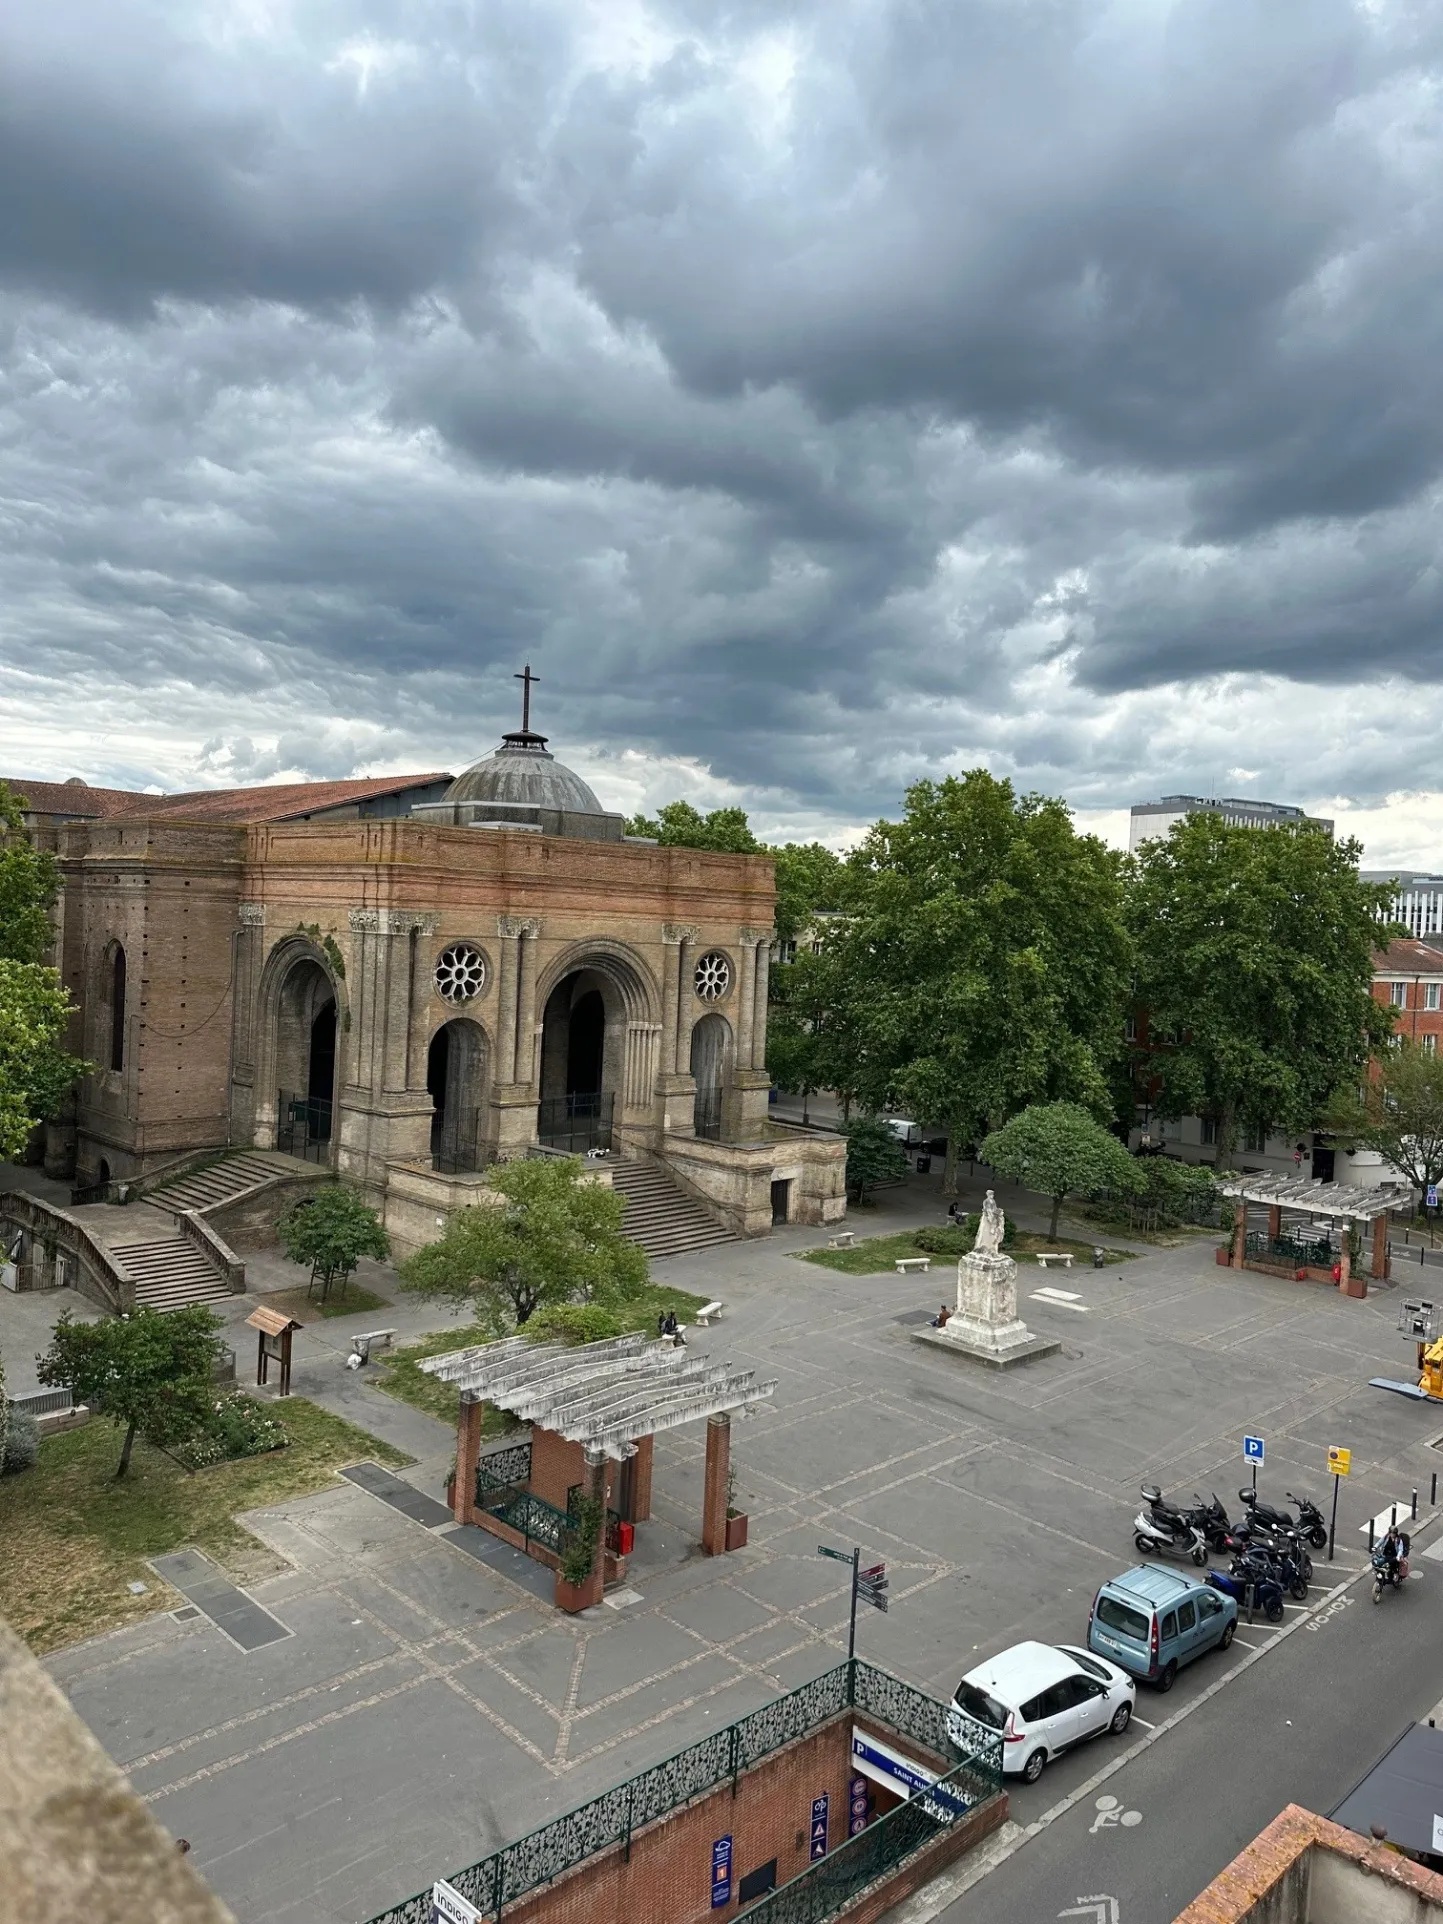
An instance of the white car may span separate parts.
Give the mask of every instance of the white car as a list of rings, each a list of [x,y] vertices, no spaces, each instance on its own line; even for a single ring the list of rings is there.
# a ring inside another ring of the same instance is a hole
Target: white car
[[[1124,1733],[1132,1720],[1136,1691],[1135,1682],[1124,1670],[1092,1652],[1078,1647],[1022,1642],[974,1667],[959,1683],[948,1716],[949,1734],[959,1749],[970,1750],[979,1735],[1002,1736],[1002,1769],[1035,1783],[1046,1763],[1065,1749],[1103,1732]]]

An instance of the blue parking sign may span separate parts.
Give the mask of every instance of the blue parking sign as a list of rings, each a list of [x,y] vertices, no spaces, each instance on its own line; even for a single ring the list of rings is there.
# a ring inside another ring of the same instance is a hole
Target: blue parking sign
[[[1261,1466],[1265,1459],[1265,1446],[1263,1437],[1245,1436],[1243,1446],[1245,1460]]]
[[[1438,1188],[1435,1184],[1428,1186],[1425,1199],[1425,1206],[1431,1209],[1438,1208]]]

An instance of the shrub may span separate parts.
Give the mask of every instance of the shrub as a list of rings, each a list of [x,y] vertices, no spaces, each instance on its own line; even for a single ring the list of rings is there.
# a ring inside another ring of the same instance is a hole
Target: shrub
[[[626,1325],[622,1317],[614,1311],[599,1304],[562,1303],[548,1305],[537,1311],[523,1327],[522,1333],[532,1340],[540,1341],[560,1339],[572,1346],[614,1338],[625,1333]]]
[[[594,1564],[596,1547],[604,1521],[602,1506],[593,1496],[583,1495],[577,1499],[572,1511],[573,1529],[559,1559],[560,1574],[566,1582],[576,1586],[584,1584],[591,1575]]]
[[[38,1458],[39,1428],[37,1420],[33,1414],[12,1407],[8,1409],[8,1420],[3,1439],[3,1453],[0,1457],[0,1475],[9,1475],[34,1467]]]
[[[973,1249],[980,1222],[980,1212],[973,1212],[966,1217],[962,1223],[923,1228],[915,1232],[913,1238],[914,1246],[920,1251],[933,1254],[960,1257]],[[1004,1222],[1003,1248],[1013,1246],[1017,1232],[1016,1224],[1008,1215]]]
[[[171,1453],[188,1469],[195,1470],[225,1461],[261,1454],[286,1446],[291,1441],[283,1425],[261,1403],[241,1392],[234,1392],[215,1401],[201,1429],[177,1444]]]

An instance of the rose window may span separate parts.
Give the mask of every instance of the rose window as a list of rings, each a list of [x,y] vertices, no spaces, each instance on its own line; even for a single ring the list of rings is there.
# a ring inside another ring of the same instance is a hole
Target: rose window
[[[727,956],[718,950],[701,955],[696,965],[694,976],[694,985],[697,996],[704,1001],[711,1002],[722,998],[727,994],[731,980],[731,965]]]
[[[487,968],[485,957],[479,949],[468,943],[457,943],[446,948],[436,962],[434,978],[437,991],[444,999],[456,1003],[471,1000],[482,992],[486,982]]]

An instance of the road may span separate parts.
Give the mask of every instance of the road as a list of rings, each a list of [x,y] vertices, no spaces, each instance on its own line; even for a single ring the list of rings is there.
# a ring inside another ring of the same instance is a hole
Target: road
[[[1333,1808],[1410,1721],[1424,1718],[1443,1696],[1443,1654],[1438,1650],[1443,1564],[1415,1553],[1416,1580],[1375,1607],[1366,1581],[1355,1582],[1331,1601],[1324,1591],[1274,1647],[1199,1660],[1168,1697],[1140,1691],[1137,1716],[1159,1725],[1143,1747],[1129,1742],[1120,1767],[1098,1783],[1118,1740],[1103,1738],[1051,1767],[1039,1784],[1013,1795],[1013,1818],[1024,1826],[1043,1825],[996,1869],[935,1915],[954,1924],[1054,1924],[1087,1897],[1115,1901],[1109,1924],[1167,1924],[1290,1801],[1320,1813]],[[1266,1632],[1244,1628],[1238,1636],[1265,1645]],[[1189,1705],[1195,1706],[1169,1728],[1161,1727]],[[1435,1537],[1431,1530],[1417,1548],[1420,1553]]]

